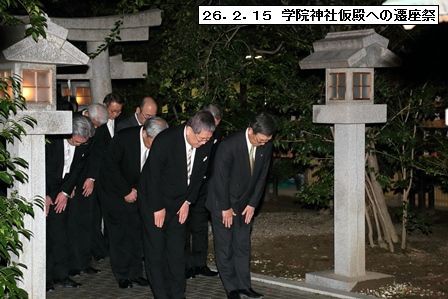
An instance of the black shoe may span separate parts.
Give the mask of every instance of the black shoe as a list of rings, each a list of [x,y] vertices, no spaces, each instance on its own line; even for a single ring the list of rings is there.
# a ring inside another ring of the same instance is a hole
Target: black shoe
[[[55,290],[53,282],[47,282],[46,285],[46,292],[51,292]]]
[[[227,296],[228,299],[239,299],[241,298],[239,292],[236,290],[229,292]]]
[[[125,289],[126,288],[132,288],[133,286],[131,281],[127,279],[120,279],[119,278],[118,283],[119,288]]]
[[[194,268],[188,268],[185,273],[185,277],[186,279],[195,278],[195,272]]]
[[[212,271],[208,266],[204,266],[202,267],[196,267],[195,270],[195,274],[197,275],[201,275],[209,277],[217,276],[218,274],[218,272],[216,271]]]
[[[131,279],[132,284],[133,283],[135,283],[140,286],[148,286],[149,284],[148,280],[142,277],[137,277],[139,278]]]
[[[250,288],[246,290],[239,290],[240,295],[244,295],[242,297],[246,296],[248,298],[256,298],[260,299],[264,297],[263,296],[262,294],[255,291],[251,288]]]
[[[66,277],[68,278],[58,281],[57,284],[58,284],[65,288],[77,288],[82,285],[81,284],[75,281],[70,278]]]
[[[96,274],[102,272],[98,269],[96,269],[90,266],[86,268],[82,271],[82,273],[91,274]]]

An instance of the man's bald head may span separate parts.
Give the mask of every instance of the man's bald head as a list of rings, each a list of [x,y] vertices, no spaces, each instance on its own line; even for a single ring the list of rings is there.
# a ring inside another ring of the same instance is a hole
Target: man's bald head
[[[136,114],[138,119],[140,123],[141,124],[145,123],[145,121],[151,117],[156,116],[158,107],[156,102],[152,97],[148,96],[147,96],[142,99],[142,100],[139,107],[138,107],[136,111],[138,113]]]

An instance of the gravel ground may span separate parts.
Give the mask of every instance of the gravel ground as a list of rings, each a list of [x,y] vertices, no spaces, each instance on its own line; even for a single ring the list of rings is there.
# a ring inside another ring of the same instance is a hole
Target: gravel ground
[[[252,242],[255,244],[270,238],[286,236],[307,236],[327,234],[333,234],[333,217],[327,213],[323,212],[302,210],[300,213],[294,212],[263,212],[258,215],[255,221],[252,236]]]

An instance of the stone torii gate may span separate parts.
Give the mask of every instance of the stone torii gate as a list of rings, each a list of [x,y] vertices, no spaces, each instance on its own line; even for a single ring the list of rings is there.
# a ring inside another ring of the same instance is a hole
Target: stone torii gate
[[[57,79],[66,80],[89,80],[93,102],[101,103],[107,94],[112,92],[112,88],[111,79],[133,79],[144,78],[147,72],[147,62],[123,62],[121,55],[110,57],[108,48],[89,62],[89,70],[84,74],[61,74],[57,75]],[[104,39],[109,35],[110,31],[115,26],[115,22],[122,17],[118,15],[113,16],[78,18],[51,18],[55,23],[69,30],[67,40],[87,42],[87,52],[93,53],[104,43]],[[149,27],[160,26],[161,22],[161,10],[157,9],[153,9],[123,16],[123,23],[120,30],[120,39],[116,42],[143,41],[148,40],[149,36]]]

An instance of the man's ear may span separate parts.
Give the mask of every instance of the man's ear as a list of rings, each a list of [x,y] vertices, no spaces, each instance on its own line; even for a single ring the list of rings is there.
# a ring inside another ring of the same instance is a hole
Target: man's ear
[[[141,111],[140,107],[137,107],[135,111],[138,115],[139,113],[140,115]]]

